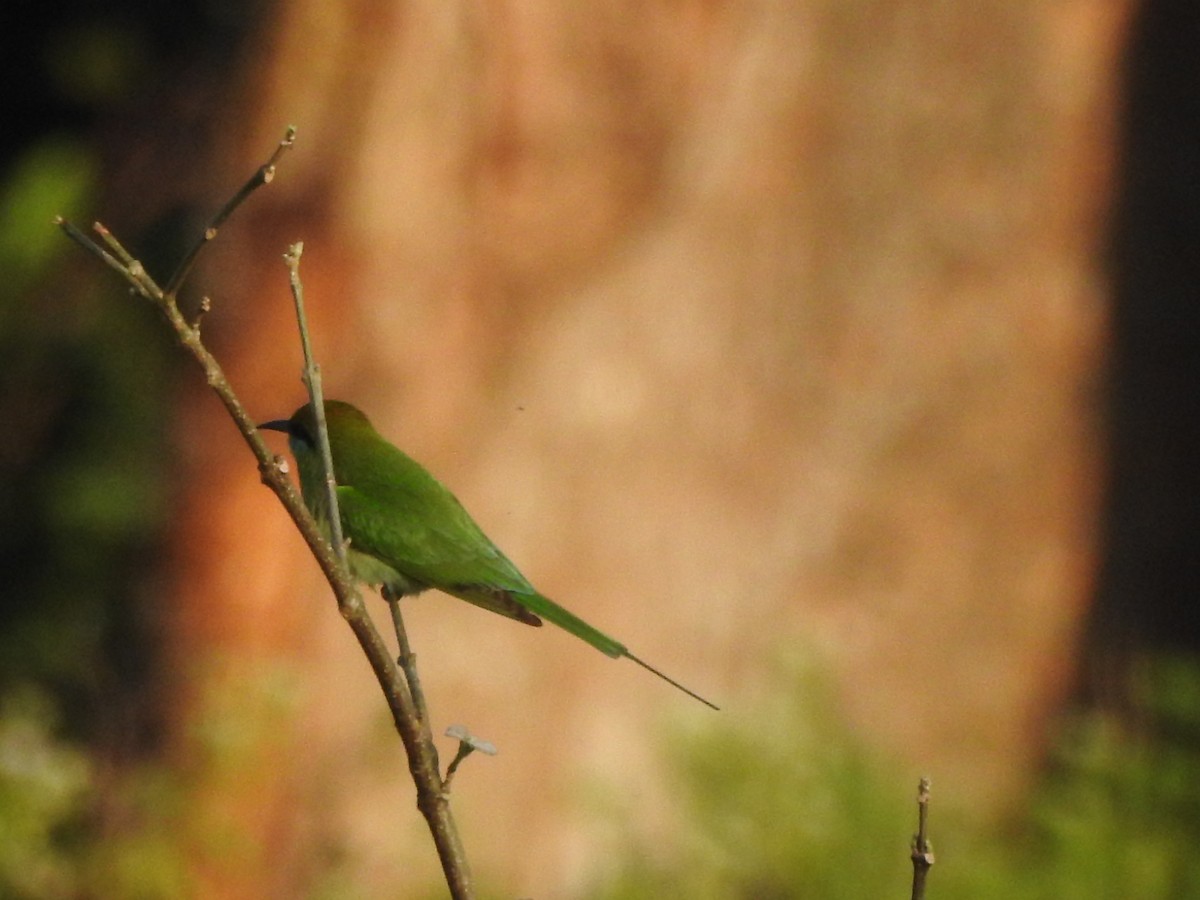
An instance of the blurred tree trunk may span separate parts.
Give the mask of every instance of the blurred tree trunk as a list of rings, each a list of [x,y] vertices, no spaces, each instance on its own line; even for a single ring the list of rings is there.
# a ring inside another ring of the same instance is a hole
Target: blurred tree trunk
[[[281,251],[298,238],[328,394],[355,400],[385,432],[447,481],[490,534],[544,591],[738,714],[771,686],[769,660],[791,652],[818,652],[836,674],[843,716],[897,759],[935,774],[941,794],[994,809],[1016,797],[1040,754],[1046,723],[1068,688],[1094,566],[1098,460],[1092,399],[1104,335],[1105,289],[1097,263],[1110,171],[1114,58],[1128,3],[909,5],[884,2],[326,5],[309,1],[270,19],[240,67],[207,170],[214,204],[258,163],[291,122],[301,139],[272,184],[222,234],[193,285],[215,299],[204,328],[257,415],[286,416],[303,398]],[[209,896],[294,896],[332,865],[384,894],[437,873],[377,691],[296,536],[205,388],[193,381],[180,408],[181,494],[170,569],[172,756],[189,776],[191,861]],[[599,862],[562,818],[580,773],[649,786],[654,717],[689,703],[564,636],[522,629],[433,594],[408,604],[436,730],[460,720],[501,747],[499,758],[468,764],[454,790],[474,868],[510,892],[560,894]]]

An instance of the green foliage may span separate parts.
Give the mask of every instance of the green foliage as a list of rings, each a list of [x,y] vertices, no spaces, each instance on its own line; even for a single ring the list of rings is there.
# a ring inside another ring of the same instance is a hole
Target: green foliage
[[[262,758],[284,755],[294,737],[286,725],[293,720],[298,696],[296,672],[290,665],[262,665],[213,685],[198,730],[198,752],[189,765],[169,767],[158,760],[126,763],[119,772],[106,767],[60,731],[58,710],[51,693],[26,687],[0,696],[0,898],[18,900],[84,897],[110,900],[174,900],[197,895],[187,866],[200,858],[228,872],[240,866],[257,871],[272,865],[265,847],[246,841],[234,821],[203,814],[202,791],[217,786],[228,795],[239,787],[253,796],[256,785],[245,773],[269,771]],[[314,865],[315,876],[333,884],[337,860],[328,860],[328,873]]]
[[[820,702],[824,692],[810,675],[780,672],[780,683],[791,687],[761,701],[752,716],[732,725],[727,718],[673,736],[669,742],[670,765],[685,813],[665,836],[633,833],[622,823],[615,872],[593,896],[610,900],[672,896],[695,898],[811,898],[908,897],[911,881],[909,842],[916,825],[915,774],[897,772],[839,728]],[[1193,660],[1161,660],[1149,667],[1140,704],[1152,726],[1135,732],[1097,711],[1078,713],[1063,728],[1052,762],[1021,820],[989,826],[954,808],[954,798],[938,794],[935,771],[930,831],[937,861],[930,873],[927,896],[1006,900],[1164,900],[1200,896],[1200,737],[1200,666]]]
[[[95,165],[85,143],[56,135],[30,145],[0,180],[0,261],[11,289],[0,293],[0,414],[6,426],[0,433],[0,561],[0,693],[6,683],[39,683],[59,694],[70,728],[85,734],[93,724],[75,714],[104,707],[100,699],[143,664],[127,631],[134,615],[130,589],[156,539],[164,514],[165,461],[162,406],[166,352],[154,332],[153,311],[133,305],[117,286],[102,294],[90,274],[73,285],[71,261],[78,252],[50,223],[54,213],[73,214],[89,203]],[[118,631],[121,653],[105,660]]]
[[[51,701],[43,694],[27,687],[0,697],[0,896],[13,899],[70,896],[78,885],[78,860],[67,837],[71,826],[81,821],[92,773],[87,757],[77,749],[57,740],[54,733],[56,718]]]
[[[138,753],[149,739],[134,698],[149,667],[137,586],[146,576],[165,510],[164,395],[166,354],[151,310],[138,307],[121,290],[90,273],[77,279],[72,261],[80,254],[51,223],[53,214],[76,215],[90,203],[96,164],[85,141],[62,133],[30,143],[0,175],[0,265],[8,279],[0,301],[0,477],[0,641],[0,897],[142,896],[131,892],[95,891],[96,885],[117,883],[107,874],[131,865],[143,883],[158,877],[147,846],[164,840],[167,833],[128,823],[141,821],[140,785],[155,779],[141,766],[117,779],[101,760]],[[120,809],[119,834],[109,831]],[[181,896],[167,889],[147,896]]]
[[[822,705],[824,692],[813,674],[783,667],[771,693],[763,695],[753,709],[737,720],[728,712],[668,737],[667,750],[674,776],[670,786],[682,805],[682,820],[669,827],[670,837],[644,834],[627,837],[618,874],[595,896],[619,900],[672,896],[695,898],[854,898],[888,896],[910,871],[906,849],[916,810],[905,801],[915,790],[915,775],[886,788],[882,770],[836,724]]]
[[[79,143],[60,137],[50,137],[30,147],[16,162],[0,185],[0,270],[5,273],[6,290],[0,297],[0,335],[4,334],[6,321],[18,315],[17,301],[56,258],[67,252],[61,234],[50,222],[54,215],[72,216],[79,212],[91,187],[94,167],[92,159]]]
[[[1081,712],[1066,722],[1047,775],[1032,802],[1029,816],[1009,835],[973,835],[970,863],[946,871],[945,895],[1078,900],[1153,900],[1200,896],[1200,793],[1200,689],[1200,665],[1193,659],[1162,658],[1149,662],[1136,687],[1135,705],[1141,718],[1136,728],[1102,712]]]

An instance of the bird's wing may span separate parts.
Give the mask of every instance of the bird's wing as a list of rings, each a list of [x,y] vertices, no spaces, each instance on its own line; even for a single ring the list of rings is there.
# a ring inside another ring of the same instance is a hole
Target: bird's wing
[[[516,568],[482,532],[448,490],[432,494],[401,489],[381,491],[373,485],[370,494],[353,486],[340,485],[337,490],[343,526],[354,550],[375,557],[405,575],[430,586],[452,593],[471,587],[496,591],[533,592],[532,587]]]
[[[345,532],[353,550],[375,557],[408,578],[457,596],[481,607],[531,625],[541,625],[540,615],[614,658],[628,653],[623,645],[534,590],[517,569],[481,531],[455,497],[443,488],[415,490],[402,484],[381,488],[373,484],[370,493],[351,486],[339,485],[338,500]]]

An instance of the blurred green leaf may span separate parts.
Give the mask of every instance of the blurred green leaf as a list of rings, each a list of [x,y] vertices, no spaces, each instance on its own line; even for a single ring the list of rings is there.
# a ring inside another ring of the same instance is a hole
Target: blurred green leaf
[[[0,337],[5,333],[6,320],[36,277],[45,270],[52,258],[70,249],[59,230],[52,225],[53,216],[76,217],[86,206],[95,182],[95,167],[90,152],[75,139],[60,136],[46,138],[30,146],[9,170],[5,181],[0,186],[0,270],[5,273],[5,290],[0,293]]]
[[[59,742],[53,734],[58,718],[51,700],[41,692],[28,686],[10,691],[0,698],[0,897],[69,897],[76,887],[77,863],[61,836],[64,826],[82,816],[92,776],[87,758],[80,750]]]

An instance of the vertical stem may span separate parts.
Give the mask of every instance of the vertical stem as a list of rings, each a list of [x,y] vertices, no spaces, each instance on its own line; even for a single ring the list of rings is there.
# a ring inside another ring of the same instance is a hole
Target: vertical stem
[[[299,273],[299,265],[304,243],[298,242],[290,246],[284,257],[289,273],[289,280],[296,310],[305,365],[302,377],[309,393],[317,427],[318,448],[324,473],[329,515],[330,538],[335,551],[342,563],[346,564],[346,549],[340,517],[332,456],[325,417],[324,402],[320,368],[316,363],[312,351],[305,310],[303,286]]]
[[[466,857],[441,780],[437,751],[431,733],[423,692],[398,606],[398,600],[385,590],[399,644],[399,663],[407,687],[390,684],[384,673],[377,673],[386,695],[394,695],[393,717],[404,744],[411,774],[417,791],[417,806],[427,820],[451,895],[457,900],[468,900],[474,895]],[[320,371],[312,352],[304,306],[303,285],[298,271],[304,244],[298,242],[290,247],[285,256],[298,321],[305,364],[303,378],[308,388],[317,426],[318,445],[325,477],[331,542],[342,566],[346,565],[347,548],[341,525],[333,463],[325,416]],[[361,640],[381,640],[362,604],[357,610],[362,616],[347,617]]]
[[[930,792],[930,781],[926,776],[920,779],[918,790],[918,831],[913,840],[911,857],[914,866],[911,900],[923,900],[925,891],[926,878],[929,870],[934,863],[934,856],[930,843],[927,838],[927,821]]]
[[[443,789],[436,750],[425,717],[418,719],[414,701],[400,678],[390,679],[377,667],[373,665],[381,686],[388,697],[395,725],[404,745],[409,768],[417,793],[417,807],[426,820],[442,866],[443,874],[453,900],[471,900],[475,895],[468,861],[450,809],[448,795]],[[362,616],[349,618],[348,622],[365,648],[370,644],[373,652],[367,654],[374,662],[387,653],[381,637],[364,611]]]
[[[398,656],[397,661],[407,681],[418,714],[432,742],[426,703],[416,667],[416,658],[411,649],[400,608],[400,598],[394,596],[389,590],[384,588],[384,598],[389,606],[398,645]]]

